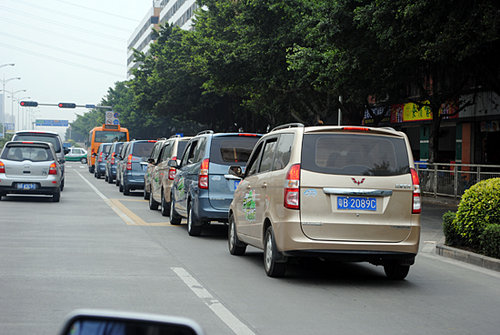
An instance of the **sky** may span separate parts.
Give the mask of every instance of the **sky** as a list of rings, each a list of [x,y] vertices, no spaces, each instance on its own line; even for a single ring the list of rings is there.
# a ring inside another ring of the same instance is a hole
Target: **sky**
[[[17,77],[22,78],[5,82],[7,94],[5,101],[6,113],[11,116],[12,102],[9,92],[15,91],[14,97],[45,103],[73,102],[80,105],[100,103],[110,87],[114,87],[114,82],[126,80],[127,42],[137,27],[152,7],[152,0],[0,0],[0,66],[14,62],[15,66],[0,67],[0,91],[4,80]],[[28,114],[25,110],[32,110],[32,119],[52,119],[73,121],[76,117],[75,113],[80,114],[87,112],[85,108],[61,109],[57,107],[39,107],[30,109],[20,108],[20,126],[27,127]],[[17,119],[18,102],[14,100],[14,115]],[[64,134],[65,129],[43,127]]]

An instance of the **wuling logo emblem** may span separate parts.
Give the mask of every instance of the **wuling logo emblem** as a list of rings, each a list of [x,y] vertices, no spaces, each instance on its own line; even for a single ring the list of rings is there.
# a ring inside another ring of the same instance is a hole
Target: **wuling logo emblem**
[[[365,180],[365,178],[363,178],[360,180],[359,181],[354,178],[351,178],[354,183],[358,185],[362,184]]]

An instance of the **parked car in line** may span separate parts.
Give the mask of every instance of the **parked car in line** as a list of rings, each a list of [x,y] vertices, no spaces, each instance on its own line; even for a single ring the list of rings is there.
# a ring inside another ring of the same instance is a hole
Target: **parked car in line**
[[[171,201],[170,222],[174,224],[180,224],[182,217],[187,218],[189,235],[194,236],[200,235],[204,225],[208,225],[212,221],[227,222],[229,206],[232,200],[234,191],[239,181],[235,181],[232,175],[228,174],[229,165],[235,165],[244,166],[255,144],[261,135],[257,134],[237,133],[213,133],[213,131],[203,131],[190,140],[180,161],[170,160],[168,166],[175,168],[177,172],[171,190]]]
[[[52,195],[52,199],[55,203],[60,201],[60,197],[62,178],[62,170],[56,153],[52,144],[47,142],[31,141],[11,141],[6,143],[0,155],[0,199],[7,194],[41,194]]]
[[[116,170],[118,158],[117,157],[124,143],[125,142],[113,142],[112,145],[109,150],[108,157],[106,161],[105,172],[105,181],[106,181],[111,184],[115,180],[116,176]]]
[[[232,255],[244,255],[247,244],[264,250],[264,267],[267,275],[274,277],[285,275],[287,261],[294,257],[318,257],[357,262],[366,261],[376,265],[383,265],[386,275],[392,279],[405,279],[418,251],[420,232],[421,196],[418,176],[415,169],[409,141],[405,134],[388,128],[379,128],[336,126],[324,126],[306,127],[300,124],[279,126],[261,138],[252,153],[244,173],[239,166],[231,166],[231,174],[242,177],[230,207],[229,214],[228,245]]]
[[[167,140],[166,138],[162,138],[157,140],[157,141],[153,147],[150,157],[147,160],[147,165],[144,177],[144,192],[143,196],[145,200],[149,200],[150,196],[151,184],[151,179],[153,175],[153,171],[156,165],[156,163]]]
[[[65,160],[68,161],[79,161],[83,164],[87,164],[87,152],[86,150],[82,148],[70,147],[69,150],[69,154],[68,152],[65,156]]]
[[[121,162],[120,163],[120,179],[119,190],[125,194],[123,195],[129,195],[131,190],[144,189],[144,175],[146,171],[147,164],[147,160],[150,155],[154,145],[158,141],[154,140],[132,140],[128,145]]]
[[[150,183],[149,208],[156,211],[161,204],[161,212],[163,216],[167,216],[170,214],[171,192],[172,185],[176,174],[176,169],[168,166],[169,160],[177,160],[177,157],[181,157],[191,137],[182,137],[175,135],[164,142],[158,158],[150,163],[153,167],[150,178]]]
[[[119,187],[120,185],[122,166],[126,162],[125,157],[125,153],[128,149],[128,147],[130,144],[130,142],[124,142],[124,143],[121,148],[118,155],[117,154],[115,162],[116,166],[116,174],[115,185]]]
[[[106,165],[106,161],[108,156],[109,150],[112,144],[113,143],[101,143],[99,146],[96,156],[94,175],[99,180],[101,176],[105,175]]]
[[[56,153],[58,162],[60,164],[62,172],[61,191],[63,191],[65,183],[64,163],[65,161],[64,155],[68,153],[70,149],[64,149],[63,146],[62,141],[58,133],[50,131],[19,130],[15,133],[11,141],[38,141],[47,142],[52,144]]]

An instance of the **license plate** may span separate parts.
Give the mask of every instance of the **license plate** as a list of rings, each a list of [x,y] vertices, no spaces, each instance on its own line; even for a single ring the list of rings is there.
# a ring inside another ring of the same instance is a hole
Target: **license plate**
[[[377,203],[376,198],[358,197],[337,197],[337,210],[358,210],[377,211]]]
[[[32,183],[18,183],[17,185],[17,189],[24,190],[33,190],[37,188],[37,185]]]
[[[235,180],[234,183],[234,190],[236,190],[240,182],[240,180]]]

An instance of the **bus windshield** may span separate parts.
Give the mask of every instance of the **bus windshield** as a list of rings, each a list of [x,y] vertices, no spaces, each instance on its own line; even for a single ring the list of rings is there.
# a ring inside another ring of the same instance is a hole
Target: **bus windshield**
[[[95,137],[94,141],[96,142],[105,143],[109,143],[118,141],[119,142],[123,142],[127,141],[127,133],[125,132],[109,131],[96,131],[95,133]]]

